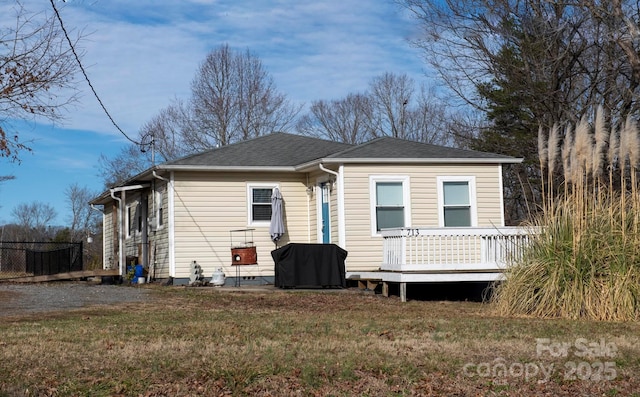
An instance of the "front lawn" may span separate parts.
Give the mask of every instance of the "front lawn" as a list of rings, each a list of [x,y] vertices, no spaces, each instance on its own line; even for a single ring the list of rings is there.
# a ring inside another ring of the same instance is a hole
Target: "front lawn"
[[[414,301],[402,304],[397,299],[351,292],[288,291],[239,293],[210,288],[146,287],[155,290],[149,303],[2,319],[0,326],[0,395],[182,396],[193,395],[317,395],[534,396],[632,396],[640,387],[640,324],[553,319],[511,318],[495,316],[492,306],[482,303]]]

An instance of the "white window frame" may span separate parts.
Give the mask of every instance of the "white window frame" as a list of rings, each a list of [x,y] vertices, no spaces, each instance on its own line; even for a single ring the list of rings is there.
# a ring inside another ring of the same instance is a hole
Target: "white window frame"
[[[144,223],[142,218],[143,210],[142,206],[143,202],[144,201],[139,201],[135,207],[135,231],[137,235],[141,235],[142,233],[142,228],[144,227]]]
[[[132,219],[135,215],[135,209],[136,205],[134,204],[128,204],[130,205],[126,205],[125,218],[125,224],[126,238],[131,238],[135,233],[135,229],[132,229],[133,223],[132,224]]]
[[[376,211],[377,203],[376,186],[378,182],[398,182],[402,183],[403,191],[404,223],[404,228],[411,227],[411,212],[410,177],[407,175],[370,175],[369,178],[370,213],[371,235],[373,237],[380,237],[381,233],[377,229],[377,220]]]
[[[155,203],[156,207],[154,217],[155,215],[155,230],[160,230],[164,228],[164,224],[163,217],[165,211],[163,207],[164,186],[159,186],[161,187],[156,188],[155,195]]]
[[[258,227],[265,227],[270,225],[270,221],[257,221],[253,220],[253,213],[252,209],[253,201],[253,195],[252,193],[253,189],[264,189],[268,188],[272,190],[276,188],[280,189],[279,183],[252,183],[247,184],[247,222],[247,226]]]
[[[437,179],[438,214],[439,227],[445,227],[444,210],[444,183],[449,182],[465,182],[468,184],[469,192],[470,220],[471,224],[469,227],[477,227],[477,210],[476,187],[476,176],[438,176]]]

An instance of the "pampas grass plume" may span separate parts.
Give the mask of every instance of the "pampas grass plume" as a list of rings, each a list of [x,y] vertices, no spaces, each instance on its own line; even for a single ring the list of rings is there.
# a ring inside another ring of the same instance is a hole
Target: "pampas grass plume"
[[[557,124],[554,124],[550,133],[547,148],[549,174],[551,175],[554,172],[556,165],[558,154],[560,150],[559,141],[559,129]]]
[[[542,169],[547,162],[548,150],[547,146],[547,142],[544,136],[544,134],[542,126],[539,127],[538,136],[538,148],[539,160],[541,168]]]
[[[625,126],[625,133],[627,140],[628,149],[627,152],[629,156],[630,167],[634,169],[638,167],[638,163],[640,159],[640,142],[638,139],[638,130],[636,121],[628,114]]]
[[[596,178],[603,173],[603,160],[604,150],[606,146],[609,135],[606,129],[604,118],[603,110],[602,106],[599,106],[596,113],[595,126],[595,142],[593,160],[592,169],[593,177]]]
[[[593,159],[592,141],[589,124],[586,119],[586,117],[583,117],[576,128],[575,139],[575,156],[578,163],[578,168],[574,171],[581,174],[584,169],[590,170]]]
[[[568,124],[566,131],[562,148],[561,153],[563,164],[563,171],[564,175],[565,183],[566,184],[572,181],[571,174],[571,169],[574,165],[571,162],[571,153],[573,150],[574,144],[573,146],[572,126]]]
[[[612,127],[609,140],[608,156],[609,167],[612,169],[619,157],[619,138],[618,131]]]

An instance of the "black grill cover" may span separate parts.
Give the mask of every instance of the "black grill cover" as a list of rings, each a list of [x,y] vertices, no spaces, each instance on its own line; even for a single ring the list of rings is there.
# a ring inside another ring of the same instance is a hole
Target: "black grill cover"
[[[275,286],[282,288],[305,287],[346,287],[345,272],[345,260],[348,252],[334,244],[308,244],[290,243],[271,252],[275,265]]]

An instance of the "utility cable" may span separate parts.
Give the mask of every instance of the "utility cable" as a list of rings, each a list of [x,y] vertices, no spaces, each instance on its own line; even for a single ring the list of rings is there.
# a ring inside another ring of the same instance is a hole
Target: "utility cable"
[[[55,13],[65,37],[75,58],[86,81],[91,89],[93,94],[102,108],[104,112],[115,127],[126,139],[135,144],[142,147],[142,143],[136,141],[131,138],[120,128],[106,108],[93,86],[81,62],[79,57],[76,52],[73,44],[64,26],[63,22],[59,13],[54,3],[54,0],[50,0],[51,5]]]

